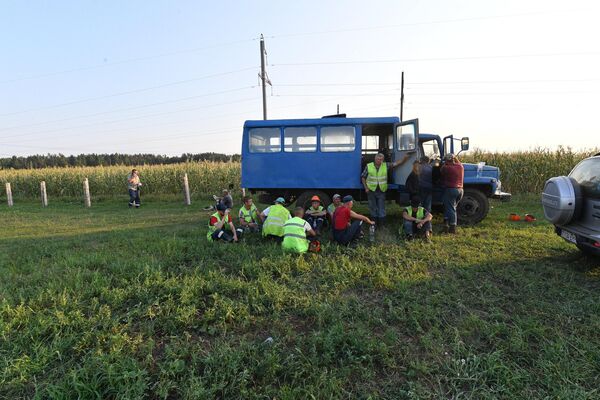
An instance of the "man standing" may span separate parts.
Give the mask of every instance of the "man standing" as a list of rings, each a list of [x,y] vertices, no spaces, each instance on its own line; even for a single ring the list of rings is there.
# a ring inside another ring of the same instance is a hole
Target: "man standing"
[[[289,211],[284,206],[285,202],[284,198],[280,197],[275,200],[274,205],[268,207],[261,213],[261,217],[264,221],[262,232],[263,236],[269,236],[280,240],[283,236],[283,226],[286,221],[291,218]]]
[[[220,203],[216,206],[217,210],[209,219],[207,235],[207,240],[212,241],[237,242],[241,233],[241,229],[236,230],[230,215],[230,209],[226,208],[226,206]]]
[[[135,208],[139,208],[141,204],[140,202],[139,189],[142,185],[140,181],[139,174],[137,169],[132,169],[131,173],[128,174],[127,178],[128,190],[130,198],[129,203],[129,208],[135,206]]]
[[[259,232],[260,228],[261,219],[260,218],[260,213],[257,208],[253,203],[252,197],[246,195],[243,199],[243,204],[239,211],[239,217],[240,225],[242,228],[254,233]]]
[[[335,210],[333,218],[333,237],[336,242],[343,245],[347,245],[358,239],[362,236],[361,227],[363,222],[372,225],[376,223],[367,217],[359,214],[352,211],[353,204],[353,200],[352,196],[348,195],[343,198],[343,204]],[[353,219],[356,221],[351,221]]]
[[[416,196],[411,199],[411,205],[403,210],[403,228],[408,240],[412,240],[414,236],[421,236],[425,237],[426,241],[430,242],[431,238],[432,228],[431,222],[432,216],[430,212],[421,206],[420,198]]]
[[[282,245],[282,249],[287,252],[298,253],[304,253],[308,251],[309,247],[309,242],[307,239],[307,233],[312,236],[316,236],[316,233],[308,222],[303,219],[304,213],[304,209],[301,207],[296,207],[294,211],[294,217],[286,221],[283,228],[284,232]]]
[[[428,211],[431,212],[432,201],[433,183],[433,168],[430,162],[429,157],[423,156],[420,160],[419,185],[420,196],[423,207]]]
[[[445,162],[441,169],[441,178],[444,189],[443,201],[444,209],[444,221],[448,233],[455,234],[456,232],[457,218],[457,206],[463,196],[464,167],[455,155],[449,152],[445,157]]]
[[[317,234],[318,235],[321,233],[322,227],[324,223],[327,213],[323,206],[321,205],[321,201],[319,197],[315,195],[311,199],[311,207],[308,208],[305,213],[306,215],[306,220]]]
[[[374,162],[368,163],[361,175],[362,183],[368,198],[369,206],[371,217],[376,221],[378,225],[382,225],[385,215],[385,205],[388,177],[388,170],[391,170],[404,163],[409,159],[410,155],[406,154],[402,159],[393,163],[389,162],[384,162],[384,154],[378,153],[375,157]]]

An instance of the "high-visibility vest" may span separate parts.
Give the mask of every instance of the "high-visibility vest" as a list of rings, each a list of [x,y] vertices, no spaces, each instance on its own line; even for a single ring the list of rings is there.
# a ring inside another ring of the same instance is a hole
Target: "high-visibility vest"
[[[309,211],[315,211],[320,212],[324,210],[323,206],[319,205],[318,208],[315,209],[315,208],[311,206],[310,208],[309,206]]]
[[[240,210],[241,215],[242,213],[242,218],[248,223],[254,222],[258,222],[257,212],[257,208],[253,203],[249,211],[244,205]]]
[[[282,244],[283,251],[289,251],[299,253],[303,253],[308,251],[309,244],[306,238],[305,224],[306,222],[303,218],[295,217],[285,222],[283,227],[284,237]]]
[[[372,163],[367,164],[367,170],[368,174],[366,180],[367,186],[371,191],[375,191],[379,187],[382,192],[386,191],[388,186],[387,181],[388,180],[387,173],[387,166],[385,162],[380,165],[379,169],[376,168],[374,162],[370,162]]]
[[[228,217],[225,215],[221,216],[217,211],[216,213],[212,214],[209,220],[208,225],[207,238],[209,241],[212,240],[212,234],[217,230],[216,226],[210,224],[210,220],[213,216],[217,219],[217,223],[219,223],[222,219],[226,219]],[[225,223],[222,228],[226,230],[230,229],[229,224]]]
[[[425,209],[422,207],[418,207],[417,211],[417,215],[416,218],[421,220],[424,218],[425,214]],[[405,207],[405,211],[407,212],[409,216],[412,216],[412,212],[413,212],[412,206],[407,206],[409,207]]]
[[[279,204],[276,204],[270,207],[269,212],[263,225],[263,236],[271,235],[276,236],[283,237],[283,227],[285,222],[290,218],[290,214],[288,210],[283,206]]]

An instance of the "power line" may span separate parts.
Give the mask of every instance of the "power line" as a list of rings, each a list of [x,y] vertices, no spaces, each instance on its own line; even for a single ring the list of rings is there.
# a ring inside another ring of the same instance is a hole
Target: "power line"
[[[590,78],[588,79],[541,79],[537,80],[533,79],[529,80],[492,80],[470,81],[441,81],[419,82],[410,82],[410,85],[440,85],[463,84],[499,84],[522,83],[558,83],[562,82],[569,83],[581,82],[600,81],[598,78]],[[345,83],[307,83],[287,84],[285,83],[273,85],[275,87],[310,87],[333,86],[396,86],[401,84],[401,82],[347,82]]]
[[[241,69],[230,71],[213,74],[195,78],[185,80],[170,82],[164,84],[121,92],[114,93],[106,95],[89,98],[81,99],[63,103],[47,106],[26,110],[2,114],[0,114],[0,117],[4,116],[8,116],[26,113],[36,111],[50,109],[97,100],[143,92],[166,87],[212,78],[255,69],[258,67],[247,67]]]

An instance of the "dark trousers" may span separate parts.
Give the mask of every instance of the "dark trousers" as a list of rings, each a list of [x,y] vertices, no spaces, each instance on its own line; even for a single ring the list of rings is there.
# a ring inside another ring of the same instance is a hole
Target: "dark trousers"
[[[412,221],[410,221],[404,220],[404,224],[403,225],[405,234],[409,235],[413,235],[424,236],[428,231],[432,231],[432,226],[430,221],[425,222],[421,228],[417,228],[417,224]]]
[[[315,231],[321,231],[324,223],[324,219],[325,217],[306,216],[306,220],[311,226]]]
[[[230,230],[220,229],[212,233],[211,237],[214,241],[218,241],[221,240],[227,242],[232,242],[233,240],[233,235]],[[240,240],[243,233],[243,229],[238,228],[236,231],[238,239],[238,241]]]
[[[345,245],[349,244],[352,241],[360,237],[361,231],[362,221],[354,221],[350,226],[343,230],[339,230],[333,229],[333,236],[334,240],[340,244]]]
[[[457,224],[457,206],[463,196],[464,192],[462,188],[446,188],[444,192],[443,198],[444,208],[444,218],[450,226]]]
[[[431,206],[432,208],[432,189],[425,188],[421,188],[420,191],[421,204],[423,208],[430,212],[432,211]]]
[[[130,207],[136,205],[134,206],[139,207],[141,203],[140,204],[139,190],[135,190],[129,189],[129,194],[130,198],[129,205]]]

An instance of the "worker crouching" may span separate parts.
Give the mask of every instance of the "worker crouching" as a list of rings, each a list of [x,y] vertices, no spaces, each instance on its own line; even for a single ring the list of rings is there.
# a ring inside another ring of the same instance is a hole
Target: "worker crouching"
[[[306,253],[309,249],[309,241],[307,238],[307,234],[314,237],[316,233],[308,222],[303,219],[304,215],[304,209],[301,207],[297,207],[294,211],[294,217],[285,222],[283,228],[283,237],[282,248],[285,252],[298,253]]]
[[[423,237],[427,242],[431,242],[432,226],[431,222],[432,218],[432,214],[427,210],[421,206],[421,201],[418,196],[414,196],[411,200],[411,205],[407,207],[403,210],[403,230],[408,240],[411,240],[415,237]]]
[[[236,229],[231,219],[230,210],[223,204],[221,203],[216,206],[217,210],[214,214],[211,215],[208,226],[207,239],[211,241],[238,242],[242,234],[242,229]]]

